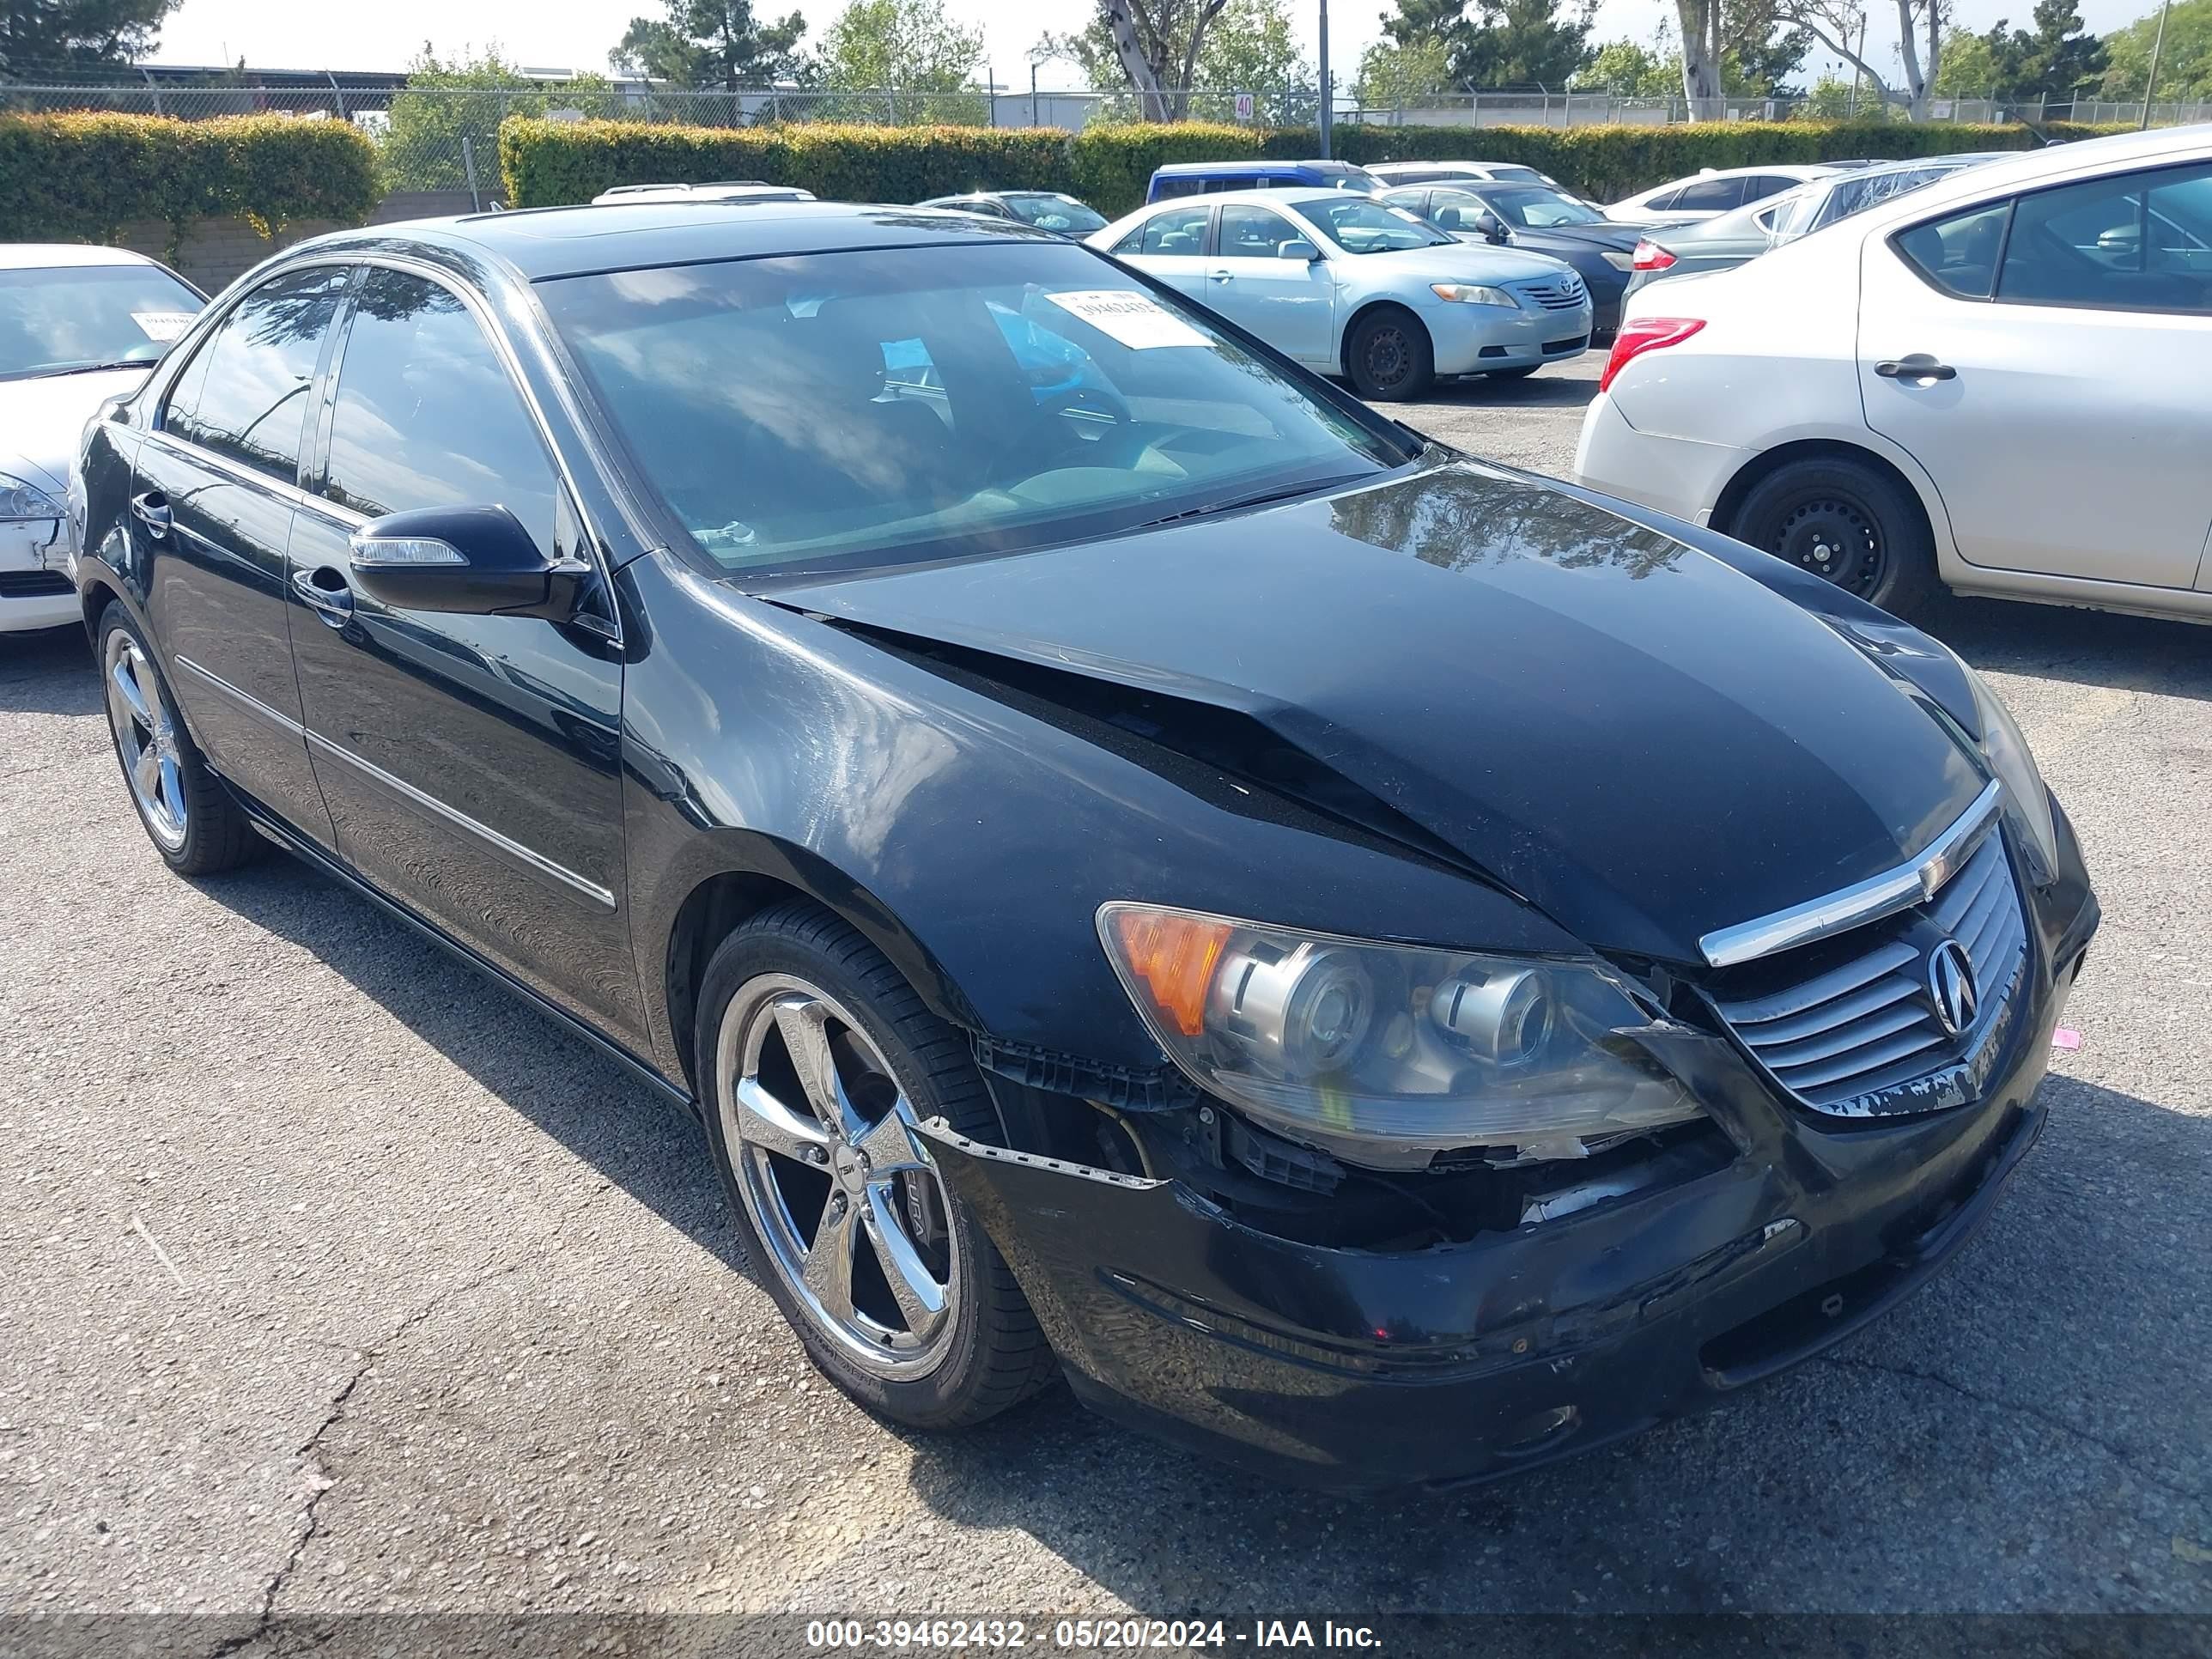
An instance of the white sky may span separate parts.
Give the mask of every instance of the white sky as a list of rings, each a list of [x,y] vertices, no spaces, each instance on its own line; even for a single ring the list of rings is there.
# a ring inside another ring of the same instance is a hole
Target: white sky
[[[661,15],[661,0],[573,0],[562,6],[524,5],[517,0],[381,0],[375,5],[302,4],[300,0],[187,0],[163,25],[156,62],[219,64],[245,56],[255,67],[379,70],[400,68],[426,40],[447,55],[496,41],[507,58],[526,64],[604,70],[606,54],[634,14]],[[1027,81],[1026,52],[1042,32],[1079,28],[1089,15],[1090,0],[946,0],[954,15],[981,24],[994,70],[1002,84]],[[1340,82],[1348,82],[1361,49],[1379,33],[1380,0],[1338,0],[1330,17],[1330,46]],[[1595,39],[1649,38],[1672,8],[1668,0],[1602,0]],[[2027,27],[2033,0],[1953,0],[1958,22],[1979,32],[2003,15]],[[2154,0],[2081,0],[2087,27],[2101,33],[2152,9]],[[1894,7],[1874,0],[1869,55],[1879,64],[1894,58]],[[816,33],[839,9],[839,0],[755,0],[758,14],[775,16],[797,3]],[[1073,68],[1050,64],[1040,72],[1043,86],[1077,84]],[[1317,37],[1317,4],[1307,4],[1302,33],[1310,53]]]

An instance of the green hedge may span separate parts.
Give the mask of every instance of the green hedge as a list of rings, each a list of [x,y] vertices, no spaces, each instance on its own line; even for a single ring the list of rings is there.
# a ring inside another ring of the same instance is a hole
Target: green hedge
[[[1068,135],[1057,130],[804,125],[717,128],[613,121],[555,122],[514,116],[500,129],[499,157],[508,202],[516,208],[579,203],[620,184],[753,179],[800,186],[828,199],[908,202],[983,187],[1067,190],[1073,185]]]
[[[191,121],[114,113],[0,116],[0,240],[112,241],[129,222],[153,220],[169,225],[173,248],[193,219],[245,215],[264,236],[287,223],[315,218],[359,223],[381,198],[375,148],[347,123],[264,114]]]
[[[1096,125],[1073,136],[1052,129],[793,125],[729,129],[595,121],[566,124],[512,117],[501,128],[500,158],[509,202],[525,207],[584,202],[615,184],[746,178],[804,186],[827,198],[905,203],[979,187],[1068,190],[1111,217],[1139,204],[1152,169],[1165,163],[1255,156],[1289,159],[1315,155],[1318,138],[1313,129],[1260,129],[1200,123]],[[1960,150],[2032,148],[2038,139],[2025,126],[1893,122],[1822,124],[1795,121],[1546,127],[1336,126],[1334,153],[1352,162],[1434,159],[1479,159],[1528,163],[1597,200],[1612,200],[1699,169],[1868,157],[1899,159]],[[2087,136],[2091,128],[2059,129],[2060,137]]]

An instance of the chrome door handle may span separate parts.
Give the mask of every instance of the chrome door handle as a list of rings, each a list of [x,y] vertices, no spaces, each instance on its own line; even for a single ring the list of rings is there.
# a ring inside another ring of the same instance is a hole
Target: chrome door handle
[[[1209,280],[1215,283],[1225,283],[1233,279],[1233,273],[1226,270],[1217,270],[1209,273]]]
[[[158,491],[149,491],[133,497],[131,502],[131,512],[145,527],[149,536],[157,540],[166,538],[172,526],[171,510],[163,495]]]
[[[297,597],[316,611],[323,621],[332,628],[343,628],[353,617],[353,603],[350,591],[343,584],[342,577],[336,589],[322,586],[315,578],[326,573],[336,575],[326,568],[317,572],[295,571],[291,582]]]
[[[1957,378],[1957,369],[1940,362],[1929,354],[1912,354],[1900,360],[1880,362],[1876,364],[1875,371],[1878,377],[1904,380],[1948,381]]]

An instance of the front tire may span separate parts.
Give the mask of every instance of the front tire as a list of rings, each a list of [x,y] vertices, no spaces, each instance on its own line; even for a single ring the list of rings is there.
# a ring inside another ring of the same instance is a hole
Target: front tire
[[[1924,609],[1939,591],[1932,535],[1918,503],[1897,480],[1869,465],[1844,457],[1822,456],[1788,463],[1763,477],[1748,492],[1735,513],[1728,532],[1754,547],[1800,566],[1891,613],[1906,617]]]
[[[719,1170],[758,1275],[818,1369],[867,1409],[917,1429],[951,1429],[981,1423],[1033,1393],[1056,1374],[1056,1361],[1009,1269],[974,1216],[942,1182],[911,1126],[942,1115],[959,1132],[993,1143],[1003,1137],[996,1112],[960,1033],[931,1012],[890,963],[851,926],[809,904],[775,906],[738,928],[716,950],[701,984],[696,1067]]]
[[[182,875],[202,876],[224,872],[255,860],[265,847],[241,809],[209,767],[182,722],[149,643],[121,605],[112,603],[101,615],[97,629],[103,689],[112,744],[125,784],[143,828],[166,864]]]
[[[1346,373],[1358,395],[1370,401],[1406,401],[1419,398],[1429,390],[1434,380],[1433,346],[1425,327],[1414,314],[1398,307],[1382,307],[1364,315],[1355,324],[1346,342]]]

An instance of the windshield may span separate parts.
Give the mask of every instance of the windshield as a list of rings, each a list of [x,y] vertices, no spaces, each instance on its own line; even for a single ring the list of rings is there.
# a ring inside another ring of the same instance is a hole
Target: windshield
[[[1062,234],[1087,234],[1103,228],[1109,222],[1090,207],[1068,197],[1053,193],[1006,193],[1000,199],[1021,219],[1036,227]]]
[[[1589,206],[1549,187],[1519,185],[1488,190],[1484,195],[1494,211],[1508,223],[1519,228],[1541,229],[1566,225],[1601,223],[1603,216]]]
[[[1385,188],[1384,181],[1364,169],[1348,164],[1321,162],[1306,164],[1329,188],[1370,192]]]
[[[1358,254],[1455,245],[1454,239],[1434,228],[1405,209],[1360,198],[1310,198],[1291,204],[1298,213],[1321,230],[1330,241],[1347,253]]]
[[[190,288],[156,266],[130,264],[0,270],[0,380],[113,365],[152,364],[189,324],[204,302]]]
[[[538,289],[644,471],[701,551],[726,571],[860,567],[1034,549],[1116,532],[1237,501],[1373,476],[1408,459],[1401,448],[1215,330],[1203,313],[1158,295],[1109,262],[1073,245],[880,249],[687,265],[547,280]]]

